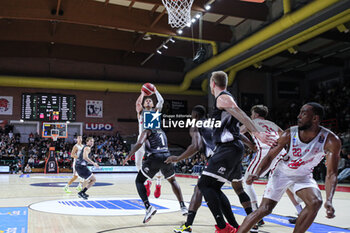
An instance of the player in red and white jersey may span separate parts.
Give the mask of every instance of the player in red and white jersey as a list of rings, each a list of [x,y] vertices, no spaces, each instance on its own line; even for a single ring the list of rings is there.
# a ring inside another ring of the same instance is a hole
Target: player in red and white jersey
[[[136,102],[136,108],[137,116],[139,124],[139,131],[138,140],[140,136],[144,129],[143,126],[143,111],[161,111],[163,106],[164,100],[161,95],[158,91],[154,85],[154,92],[156,96],[157,100],[157,103],[154,109],[154,104],[152,98],[148,96],[145,98],[145,94],[141,89],[141,93]],[[144,144],[135,154],[135,164],[139,172],[140,168],[141,170],[143,157],[145,154],[145,149]],[[155,175],[156,177],[156,189],[154,194],[157,199],[160,196],[161,192],[161,178],[162,174],[160,171]],[[152,182],[148,179],[145,184],[147,192],[147,196],[151,195],[150,194],[150,187]]]
[[[253,184],[248,185],[246,182],[248,176],[255,173],[259,165],[263,159],[268,153],[271,147],[258,139],[252,135],[257,148],[256,155],[249,165],[245,174],[244,181],[244,187],[251,200],[253,211],[255,211],[258,207],[258,202],[256,193]],[[268,107],[263,105],[256,105],[251,108],[251,118],[254,124],[258,130],[274,135],[276,141],[283,132],[283,131],[280,127],[273,122],[265,119],[268,115]],[[279,157],[286,154],[286,152],[283,148],[279,155],[274,159],[269,168],[264,171],[259,177],[264,177],[274,166],[276,162]],[[288,194],[290,198],[297,210],[298,214],[301,212],[302,208],[300,204],[296,201],[291,193]],[[247,130],[243,125],[240,131],[244,134]],[[264,224],[263,219],[259,222],[259,226],[260,225]]]
[[[265,170],[269,168],[272,161],[280,152],[283,148],[287,147],[287,153],[276,165],[271,174],[265,191],[263,200],[257,211],[247,216],[237,233],[246,233],[257,222],[266,215],[270,214],[284,193],[288,188],[294,192],[298,197],[304,201],[305,205],[299,216],[294,229],[293,233],[305,233],[314,220],[322,204],[322,196],[317,184],[312,175],[313,168],[318,165],[325,156],[327,161],[327,174],[325,183],[326,199],[324,206],[326,210],[326,218],[335,218],[332,202],[337,183],[337,169],[341,146],[341,141],[334,133],[320,125],[324,112],[323,107],[317,103],[312,102],[306,104],[302,107],[298,116],[298,125],[286,130],[278,140],[277,145],[271,149],[258,168],[255,174],[249,176],[246,183],[250,184],[260,176]]]

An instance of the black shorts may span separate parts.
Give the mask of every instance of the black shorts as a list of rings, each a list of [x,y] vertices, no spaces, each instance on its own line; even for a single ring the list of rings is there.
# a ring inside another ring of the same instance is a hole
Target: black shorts
[[[206,165],[202,174],[203,175],[211,176],[221,182],[229,182],[242,180],[243,176],[242,175],[242,163],[244,148],[243,144],[240,139],[235,141],[221,144],[217,145],[212,156],[208,161]]]
[[[173,163],[167,164],[163,162],[170,156],[170,153],[155,153],[157,154],[152,154],[148,156],[146,161],[143,163],[141,171],[144,176],[150,179],[152,179],[155,175],[160,170],[166,179],[168,179],[175,175],[175,171]]]
[[[75,169],[79,177],[84,178],[82,179],[86,179],[91,178],[89,177],[93,174],[92,173],[88,168],[87,166],[84,166],[76,164]]]

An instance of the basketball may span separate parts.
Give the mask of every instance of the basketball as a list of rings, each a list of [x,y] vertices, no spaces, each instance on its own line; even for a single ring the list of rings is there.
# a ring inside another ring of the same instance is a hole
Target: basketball
[[[154,85],[150,83],[145,83],[142,87],[142,91],[144,92],[146,96],[150,96],[150,95],[154,94],[155,88],[154,90]]]
[[[350,233],[349,209],[350,203],[350,0],[88,0],[50,0],[0,0],[0,52],[0,78],[0,233],[106,232],[125,233],[248,233],[269,232]],[[322,196],[327,199],[322,206]]]

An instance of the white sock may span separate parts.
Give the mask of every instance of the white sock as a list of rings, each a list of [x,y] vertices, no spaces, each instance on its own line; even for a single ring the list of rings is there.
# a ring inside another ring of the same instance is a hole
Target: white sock
[[[254,188],[253,185],[246,185],[245,183],[244,187],[246,192],[250,198],[252,204],[253,203],[257,203],[257,196]]]
[[[301,204],[297,204],[296,206],[295,204],[296,211],[297,209],[298,215],[299,215],[303,208],[302,208]]]
[[[161,177],[157,177],[156,180],[156,185],[161,185]]]

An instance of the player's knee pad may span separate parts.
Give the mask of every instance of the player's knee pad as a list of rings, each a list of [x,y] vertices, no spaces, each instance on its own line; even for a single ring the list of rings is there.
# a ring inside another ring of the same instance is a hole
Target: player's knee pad
[[[250,202],[250,198],[247,194],[246,192],[243,192],[238,195],[239,197],[240,202],[242,203],[246,202]]]

